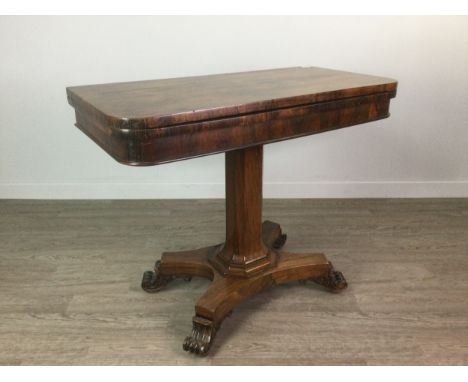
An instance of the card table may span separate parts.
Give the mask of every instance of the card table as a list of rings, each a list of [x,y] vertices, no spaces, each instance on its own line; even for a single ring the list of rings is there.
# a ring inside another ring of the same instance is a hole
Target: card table
[[[263,145],[388,118],[390,99],[396,96],[397,82],[391,79],[314,67],[294,67],[290,68],[190,77],[67,87],[68,103],[75,108],[76,126],[119,163],[135,166],[148,166],[225,152],[226,228],[226,237],[223,243],[204,248],[180,252],[164,252],[152,270],[144,273],[141,287],[148,292],[159,292],[174,278],[190,279],[194,276],[209,278],[212,282],[196,304],[191,334],[184,340],[183,349],[201,355],[207,354],[224,318],[241,302],[253,295],[274,285],[295,281],[313,281],[331,291],[340,291],[348,286],[344,276],[320,253],[293,253],[282,250],[287,238],[279,224],[269,221],[262,222],[262,179]]]

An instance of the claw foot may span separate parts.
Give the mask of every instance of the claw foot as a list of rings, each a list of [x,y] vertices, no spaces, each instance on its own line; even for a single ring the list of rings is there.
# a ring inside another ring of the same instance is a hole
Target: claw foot
[[[287,239],[287,235],[285,234],[281,234],[275,241],[272,246],[273,246],[274,249],[279,249],[283,247]]]
[[[143,290],[153,293],[159,291],[167,285],[171,281],[176,277],[172,276],[167,276],[161,275],[159,269],[161,264],[159,260],[156,263],[153,271],[146,271],[143,276],[141,285]]]
[[[191,352],[200,355],[206,355],[208,352],[212,343],[216,333],[216,329],[212,321],[198,316],[193,316],[193,326],[192,331],[190,336],[186,337],[183,346],[183,350]]]
[[[326,275],[316,278],[310,280],[325,287],[331,291],[337,292],[347,287],[347,283],[342,273],[333,269],[333,266]]]

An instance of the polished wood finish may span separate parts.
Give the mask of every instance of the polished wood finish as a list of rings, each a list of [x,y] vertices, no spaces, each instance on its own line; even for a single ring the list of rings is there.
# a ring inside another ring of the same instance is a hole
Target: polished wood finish
[[[186,123],[237,116],[245,114],[292,107],[378,93],[394,92],[396,88],[396,81],[386,78],[313,67],[306,68],[298,67],[213,75],[156,80],[70,87],[66,90],[73,106],[93,109],[116,127],[132,129],[163,127]]]
[[[262,179],[263,147],[259,145],[253,147],[226,153],[226,239],[224,243],[200,249],[173,253],[163,253],[161,260],[157,261],[153,271],[148,271],[143,274],[142,287],[146,292],[158,292],[175,278],[183,278],[190,281],[193,276],[205,277],[212,280],[212,284],[196,304],[192,332],[185,340],[183,346],[184,350],[202,355],[206,355],[224,318],[235,306],[253,295],[273,285],[295,281],[313,280],[335,292],[346,288],[347,283],[341,272],[336,271],[323,254],[302,254],[279,251],[286,241],[286,237],[279,224],[269,221],[261,223],[262,213]]]
[[[322,285],[332,291],[337,291],[346,288],[347,284],[342,274],[334,270],[331,264],[323,254],[302,254],[283,252],[277,254],[278,261],[275,266],[247,278],[230,275],[226,276],[218,271],[210,260],[212,256],[217,254],[223,248],[223,244],[196,250],[170,253],[163,253],[160,261],[156,263],[154,271],[145,273],[142,282],[142,288],[149,292],[155,292],[160,290],[175,278],[183,278],[189,281],[194,276],[204,277],[213,281],[206,292],[198,301],[195,307],[192,334],[186,338],[183,346],[185,350],[204,355],[208,352],[216,333],[225,317],[231,312],[234,307],[251,296],[271,286],[294,281],[303,281],[310,280]],[[279,225],[269,221],[263,223],[262,244],[272,252],[278,250],[277,240],[283,236]]]
[[[226,240],[220,252],[210,258],[212,264],[222,275],[241,276],[246,277],[259,272],[274,264],[277,255],[262,242],[262,182],[263,146],[259,145],[250,148],[228,152],[225,156],[226,214]]]
[[[347,284],[342,274],[335,270],[323,254],[300,254],[281,251],[286,239],[279,225],[268,221],[262,225],[262,184],[263,144],[371,121],[387,117],[390,99],[395,96],[396,82],[392,80],[315,68],[291,68],[287,69],[203,77],[67,88],[68,100],[75,108],[78,127],[86,133],[119,162],[137,165],[149,165],[225,151],[226,185],[226,238],[224,243],[196,250],[164,254],[153,270],[143,273],[142,288],[148,292],[158,292],[171,281],[179,277],[189,280],[194,276],[208,277],[213,283],[196,304],[192,332],[184,341],[183,349],[194,353],[206,355],[224,318],[238,304],[255,294],[273,285],[296,281],[312,280],[334,291],[345,289]]]
[[[77,126],[115,159],[121,163],[140,166],[157,164],[289,139],[376,120],[388,117],[389,101],[396,94],[397,82],[390,79],[319,68],[287,68],[281,69],[196,77],[72,87],[67,88],[68,101],[75,109]]]

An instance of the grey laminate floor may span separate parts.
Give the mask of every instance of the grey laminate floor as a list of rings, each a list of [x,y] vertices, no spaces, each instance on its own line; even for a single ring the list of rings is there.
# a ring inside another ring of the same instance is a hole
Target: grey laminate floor
[[[348,280],[349,288],[340,294],[329,294],[313,284],[302,285],[294,283],[273,288],[238,306],[224,322],[209,356],[201,358],[185,353],[181,347],[184,337],[190,333],[194,303],[208,285],[208,280],[176,281],[160,294],[147,294],[140,289],[141,276],[165,250],[181,250],[210,245],[222,241],[224,233],[224,204],[223,200],[180,201],[0,201],[0,364],[362,364],[468,364],[468,199],[403,199],[397,200],[265,200],[264,217],[281,223],[288,236],[285,249],[297,251],[323,251]]]

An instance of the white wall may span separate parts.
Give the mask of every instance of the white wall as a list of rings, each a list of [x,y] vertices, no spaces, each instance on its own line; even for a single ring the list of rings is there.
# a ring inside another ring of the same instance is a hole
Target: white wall
[[[0,17],[0,198],[195,198],[224,196],[224,157],[218,155],[147,168],[135,168],[118,164],[74,126],[74,111],[66,102],[65,86],[242,71],[293,66],[319,66],[390,77],[399,80],[398,94],[391,104],[392,116],[388,119],[319,135],[268,145],[265,149],[264,180],[264,197],[345,197],[468,196],[468,17]]]

